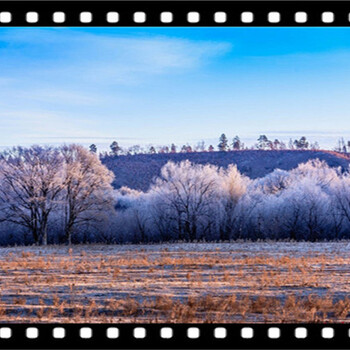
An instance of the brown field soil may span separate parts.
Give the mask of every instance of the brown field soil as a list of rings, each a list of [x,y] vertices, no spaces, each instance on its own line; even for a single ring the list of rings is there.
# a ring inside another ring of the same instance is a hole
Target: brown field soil
[[[204,322],[350,322],[350,242],[343,241],[318,243],[274,242],[196,243],[187,243],[156,245],[128,245],[118,246],[96,245],[33,247],[0,248],[0,322],[112,322],[116,323],[143,322],[179,322],[183,323]]]

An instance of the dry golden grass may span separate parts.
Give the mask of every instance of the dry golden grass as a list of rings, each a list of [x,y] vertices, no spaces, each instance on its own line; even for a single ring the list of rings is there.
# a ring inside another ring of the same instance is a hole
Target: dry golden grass
[[[70,248],[62,247],[49,247],[44,250],[37,247],[0,249],[0,279],[1,287],[0,310],[0,322],[216,322],[346,322],[350,320],[350,300],[349,296],[350,259],[344,242],[332,243],[324,248],[318,244],[306,244],[293,243],[264,245],[257,243],[208,245],[203,251],[200,244],[178,244],[175,249],[158,246],[78,246]]]

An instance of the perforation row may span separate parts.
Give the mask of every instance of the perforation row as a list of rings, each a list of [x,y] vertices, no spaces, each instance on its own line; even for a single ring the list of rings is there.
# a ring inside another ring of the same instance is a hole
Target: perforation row
[[[227,13],[222,11],[213,13],[213,19],[215,23],[222,24],[227,23]],[[93,22],[93,13],[84,11],[79,14],[79,21],[83,24],[88,24]],[[282,18],[280,13],[272,11],[272,12],[267,13],[267,21],[272,24],[276,24],[281,22]],[[66,14],[60,11],[52,13],[52,23],[61,24],[66,21]],[[159,16],[160,22],[165,24],[172,23],[174,17],[172,12],[165,12],[160,12]],[[200,23],[201,17],[199,12],[187,12],[187,22],[191,24]],[[254,23],[254,12],[242,12],[240,16],[241,22],[245,24]],[[134,23],[147,23],[147,14],[144,12],[133,12],[133,19]],[[327,11],[322,13],[320,20],[324,23],[333,23],[335,20],[335,13]],[[26,22],[30,24],[34,24],[39,22],[39,12],[26,12]],[[118,23],[120,19],[120,16],[118,12],[107,12],[105,18],[107,23]],[[294,17],[295,23],[307,23],[308,19],[308,14],[305,12],[295,12]],[[5,24],[11,23],[13,17],[11,12],[0,12],[0,23]],[[347,17],[350,23],[350,13]]]
[[[55,327],[52,331],[52,337],[56,339],[63,339],[66,335],[66,331],[64,327]],[[133,336],[137,339],[142,339],[146,338],[147,334],[146,328],[142,327],[135,327],[133,330]],[[281,330],[277,327],[271,327],[267,329],[267,336],[271,339],[277,339],[281,337]],[[223,339],[227,337],[227,329],[224,327],[215,327],[213,334],[214,338]],[[164,339],[171,339],[174,335],[172,327],[164,327],[160,329],[160,337]],[[89,327],[81,327],[79,334],[80,338],[85,339],[89,339],[93,337],[93,330]],[[243,339],[252,339],[254,336],[254,329],[250,327],[242,327],[240,332]],[[189,327],[187,330],[187,337],[190,339],[196,339],[200,338],[200,329],[197,327]],[[304,327],[296,327],[294,331],[295,338],[304,339],[308,337],[308,330]],[[26,337],[29,339],[35,339],[39,337],[39,329],[35,327],[28,327],[26,330]],[[117,339],[119,336],[119,329],[116,327],[109,327],[106,331],[106,337],[110,339]],[[322,338],[327,339],[332,339],[334,336],[334,329],[331,327],[324,327],[321,331]],[[0,330],[0,339],[10,339],[12,336],[12,329],[9,327],[2,327]],[[348,334],[350,338],[350,329]]]

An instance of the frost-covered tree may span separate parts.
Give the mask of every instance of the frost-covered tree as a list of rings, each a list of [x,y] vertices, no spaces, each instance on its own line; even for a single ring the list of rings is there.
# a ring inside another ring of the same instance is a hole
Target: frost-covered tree
[[[164,207],[172,212],[172,220],[176,222],[179,239],[193,240],[205,235],[208,228],[208,218],[211,212],[210,207],[215,194],[215,190],[217,181],[217,168],[214,166],[193,164],[188,161],[184,161],[178,164],[169,161],[162,169],[160,176],[152,187],[151,191],[157,194],[158,198],[164,205]]]
[[[341,181],[337,182],[333,187],[333,188],[334,207],[338,209],[342,216],[348,224],[348,228],[350,228],[350,178],[349,171],[342,176],[342,177]]]
[[[28,230],[32,235],[33,239],[36,244],[47,244],[48,226],[49,218],[53,211],[57,206],[59,202],[59,196],[63,188],[62,175],[62,158],[57,150],[49,147],[34,146],[30,148],[16,147],[6,152],[1,155],[0,180],[0,199],[2,220],[21,226]]]
[[[319,159],[314,159],[307,162],[299,164],[298,167],[290,171],[290,175],[298,179],[302,179],[307,178],[323,189],[326,190],[333,184],[338,182],[342,172],[341,168],[337,168],[331,167],[324,161],[320,161]]]
[[[98,221],[98,213],[110,209],[112,203],[112,188],[111,184],[114,177],[110,171],[101,163],[98,157],[81,146],[77,145],[70,145],[60,147],[60,152],[64,160],[64,171],[63,178],[64,190],[62,194],[62,199],[65,222],[65,235],[67,243],[70,244],[72,240],[72,234],[77,227],[85,224]]]
[[[255,207],[252,214],[245,224],[251,238],[271,238],[275,239],[282,238],[313,240],[328,238],[339,238],[343,233],[342,219],[339,215],[340,212],[333,199],[334,187],[341,182],[341,174],[340,169],[331,168],[325,163],[318,160],[313,160],[299,166],[295,169],[289,172],[277,169],[272,173],[253,182],[248,191],[251,205],[245,207]]]
[[[266,195],[271,194],[277,194],[281,191],[287,189],[293,181],[293,179],[290,172],[280,169],[276,169],[271,173],[262,178],[258,178],[254,183],[254,187],[259,190]]]
[[[219,207],[220,226],[220,238],[224,240],[230,239],[235,237],[235,232],[238,228],[236,224],[237,223],[238,215],[236,209],[240,199],[245,194],[249,180],[238,171],[237,166],[231,165],[226,169],[220,169],[218,173],[217,188],[217,203],[220,204]]]
[[[116,208],[122,212],[122,221],[124,221],[124,227],[118,230],[124,231],[124,236],[129,238],[128,241],[136,243],[145,242],[149,241],[149,232],[150,210],[149,208],[150,204],[149,195],[126,187],[123,187],[116,191],[115,199],[116,201]]]
[[[295,188],[293,192],[294,196],[299,202],[301,213],[301,226],[299,233],[302,239],[313,241],[325,238],[329,205],[329,195],[323,191],[322,188],[309,179],[305,179],[297,184],[298,188]]]

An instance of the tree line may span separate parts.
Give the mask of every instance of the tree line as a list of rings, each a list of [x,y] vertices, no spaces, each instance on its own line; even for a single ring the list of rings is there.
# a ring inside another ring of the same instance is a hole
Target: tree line
[[[328,240],[350,238],[350,172],[330,167],[324,162],[317,160],[308,161],[289,171],[277,169],[264,177],[253,180],[241,174],[234,164],[224,168],[212,165],[193,164],[187,160],[176,163],[168,161],[147,191],[139,191],[125,187],[113,190],[112,183],[114,176],[102,163],[97,155],[78,145],[67,145],[56,148],[36,146],[28,148],[16,147],[1,154],[0,161],[0,244],[33,244],[44,245],[50,243],[60,244],[101,242],[106,243],[140,243],[182,241],[223,241],[239,239],[257,239]]]
[[[289,171],[277,169],[263,178],[253,180],[241,174],[235,165],[231,165],[224,169],[216,166],[195,164],[185,161],[177,164],[170,162],[163,167],[160,175],[147,192],[140,192],[125,188],[119,189],[117,198],[121,236],[134,242],[180,240],[191,241],[195,240],[218,241],[245,239],[253,240],[262,239],[283,239],[317,241],[350,238],[350,176],[348,171],[344,172],[339,168],[331,168],[325,162],[317,160],[308,161]]]
[[[221,152],[245,150],[319,150],[320,148],[318,141],[312,142],[308,141],[304,135],[298,139],[290,139],[288,143],[276,138],[271,140],[265,135],[260,135],[255,143],[251,147],[246,146],[239,136],[236,136],[230,141],[224,133],[219,137],[219,143],[214,147],[211,143],[208,147],[204,141],[199,141],[196,145],[192,146],[189,144],[182,145],[180,147],[173,143],[169,146],[157,146],[151,145],[147,147],[139,145],[135,145],[125,148],[120,146],[118,142],[114,141],[111,143],[109,152],[101,152],[99,156],[114,156],[140,154],[149,154],[180,153],[207,152],[221,151]],[[350,149],[350,141],[346,142],[342,137],[338,142],[334,150],[340,152],[348,153]],[[95,144],[91,144],[89,148],[92,153],[98,153],[98,149]]]

